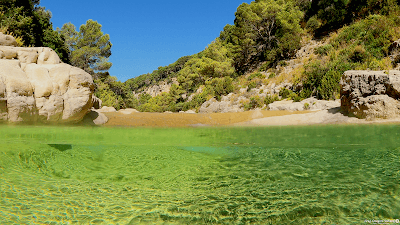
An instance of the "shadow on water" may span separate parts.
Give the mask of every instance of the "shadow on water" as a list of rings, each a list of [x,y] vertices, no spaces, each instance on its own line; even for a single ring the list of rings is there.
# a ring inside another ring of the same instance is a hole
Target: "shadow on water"
[[[59,151],[64,152],[64,151],[72,149],[72,145],[70,144],[48,144],[49,146],[59,150]]]

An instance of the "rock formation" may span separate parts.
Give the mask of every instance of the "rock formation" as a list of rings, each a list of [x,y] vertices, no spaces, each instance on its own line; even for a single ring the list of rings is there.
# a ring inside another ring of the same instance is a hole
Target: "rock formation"
[[[340,102],[339,100],[331,101],[323,100],[319,100],[313,97],[302,100],[302,101],[298,102],[294,102],[293,100],[288,100],[276,101],[268,105],[268,109],[273,111],[282,110],[295,111],[314,110],[312,111],[320,110],[324,110],[329,109],[336,108],[340,107]]]
[[[0,46],[0,121],[23,122],[63,123],[68,122],[76,122],[80,121],[92,106],[92,96],[94,89],[94,85],[91,75],[80,69],[61,62],[57,54],[51,48],[41,47],[29,48],[5,46]]]
[[[0,46],[17,46],[17,42],[15,38],[14,37],[10,35],[6,35],[0,32]]]
[[[400,71],[394,70],[388,71],[346,71],[343,75],[340,83],[341,87],[341,106],[343,111],[347,113],[352,114],[359,118],[365,118],[370,120],[376,118],[392,118],[400,116]]]

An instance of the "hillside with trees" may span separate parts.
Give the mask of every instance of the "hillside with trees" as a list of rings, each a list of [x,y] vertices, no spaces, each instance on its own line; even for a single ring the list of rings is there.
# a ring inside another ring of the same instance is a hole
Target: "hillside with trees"
[[[203,103],[214,97],[218,102],[222,97],[232,93],[236,95],[246,95],[241,102],[244,110],[261,107],[271,102],[285,98],[297,101],[313,96],[319,99],[334,99],[339,97],[339,81],[343,72],[352,69],[386,70],[394,68],[397,62],[390,58],[390,45],[400,38],[399,2],[392,0],[372,0],[368,1],[350,0],[318,0],[314,1],[296,0],[257,0],[250,3],[243,3],[237,9],[233,23],[221,28],[221,34],[202,51],[194,55],[182,57],[170,65],[161,67],[151,73],[146,74],[121,82],[109,74],[108,70],[113,64],[107,60],[111,54],[111,46],[110,37],[101,31],[101,25],[95,21],[89,20],[77,30],[75,26],[69,23],[55,31],[50,21],[51,13],[38,5],[39,0],[7,0],[0,3],[1,30],[13,34],[25,46],[45,46],[53,48],[64,62],[83,69],[92,75],[96,83],[96,96],[103,100],[103,105],[112,106],[116,108],[135,108],[141,111],[159,112],[170,111],[175,112],[192,109],[198,110]],[[263,89],[257,93],[249,92],[253,89],[273,84],[290,83],[290,87],[281,89],[278,94],[262,93]],[[153,96],[148,93],[148,89],[162,83],[170,85],[168,90]],[[309,46],[311,42],[316,44],[310,54],[301,58],[297,56],[299,49]],[[291,64],[295,59],[297,64],[287,71]]]

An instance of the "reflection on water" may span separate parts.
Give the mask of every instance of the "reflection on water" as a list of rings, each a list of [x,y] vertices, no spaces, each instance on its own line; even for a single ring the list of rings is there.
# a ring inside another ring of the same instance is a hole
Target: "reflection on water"
[[[399,127],[394,125],[368,126],[332,126],[251,128],[143,129],[52,127],[0,127],[0,224],[248,224],[362,224],[367,219],[400,219],[400,156]]]

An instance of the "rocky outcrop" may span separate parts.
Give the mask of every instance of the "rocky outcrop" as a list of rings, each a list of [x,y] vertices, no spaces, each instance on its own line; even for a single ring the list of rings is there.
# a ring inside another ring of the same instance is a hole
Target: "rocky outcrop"
[[[172,80],[171,82],[163,81],[156,85],[151,86],[146,88],[138,93],[133,92],[134,95],[137,99],[141,93],[146,93],[150,95],[151,97],[155,97],[161,94],[162,93],[166,92],[168,93],[173,84],[178,84],[176,85],[180,84],[178,83],[176,78],[174,78],[170,79]]]
[[[91,75],[82,70],[61,62],[58,56],[52,49],[43,47],[33,48],[25,48],[5,46],[0,46],[0,120],[15,122],[33,122],[54,123],[77,122],[81,120],[92,106],[92,97],[94,86]]]
[[[116,112],[117,110],[113,107],[103,106],[102,108],[97,110],[99,112]]]
[[[354,115],[359,118],[373,119],[376,118],[392,118],[400,116],[400,71],[394,70],[389,71],[346,71],[343,75],[340,83],[341,87],[341,106],[343,111]]]
[[[0,46],[17,46],[17,42],[15,38],[14,37],[10,35],[6,35],[0,32]]]
[[[109,119],[108,118],[107,116],[106,116],[102,113],[94,109],[93,109],[89,111],[90,112],[86,114],[82,121],[82,124],[87,125],[102,125],[107,123]]]
[[[117,111],[123,114],[128,115],[134,113],[139,113],[139,111],[135,109],[131,108],[127,108],[125,109],[121,109]]]
[[[102,100],[97,97],[93,95],[92,98],[92,105],[94,106],[91,106],[95,109],[101,109],[102,107]]]
[[[298,102],[293,102],[293,100],[288,100],[276,101],[272,103],[269,104],[267,108],[270,110],[276,111],[281,110],[295,111],[314,110],[323,110],[335,108],[340,107],[340,100],[331,101],[323,100],[319,100],[313,97],[302,100],[302,101]]]
[[[247,98],[241,97],[240,97],[235,100],[234,95],[235,94],[231,93],[226,96],[221,97],[221,101],[218,101],[214,98],[210,98],[212,99],[208,100],[202,104],[199,110],[199,113],[218,113],[237,112],[243,112],[244,110],[242,106],[241,100],[242,101]]]

